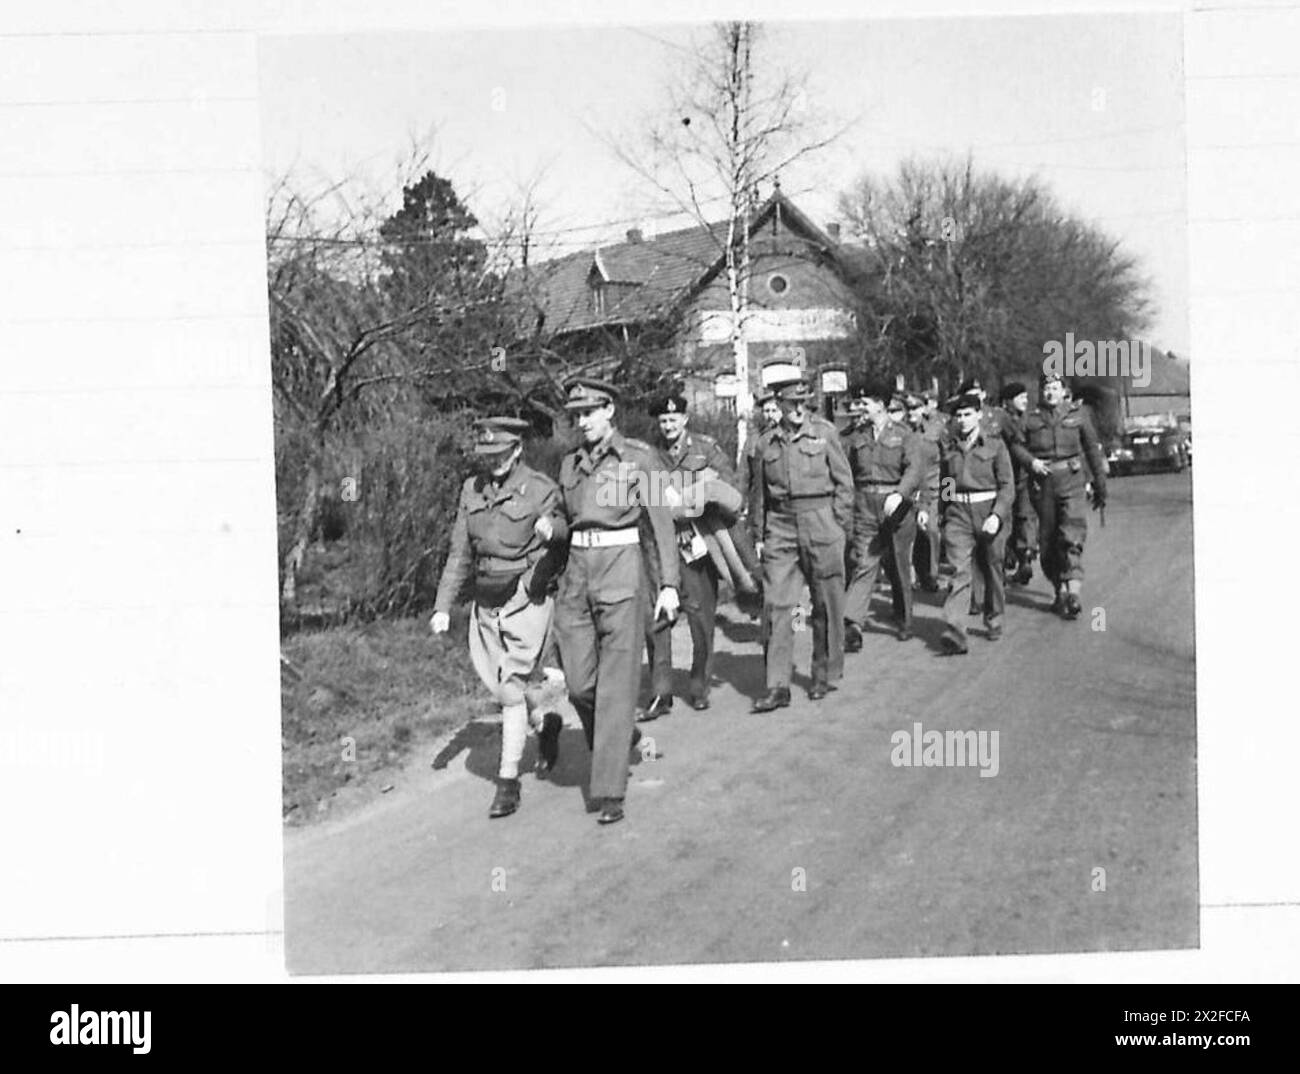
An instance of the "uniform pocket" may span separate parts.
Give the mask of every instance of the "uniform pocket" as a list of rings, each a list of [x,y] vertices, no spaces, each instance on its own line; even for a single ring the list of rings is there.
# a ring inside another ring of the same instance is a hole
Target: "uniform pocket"
[[[532,541],[534,536],[535,511],[532,506],[526,503],[512,500],[502,504],[497,514],[496,522],[498,543],[502,546],[502,554],[509,556],[522,553]]]

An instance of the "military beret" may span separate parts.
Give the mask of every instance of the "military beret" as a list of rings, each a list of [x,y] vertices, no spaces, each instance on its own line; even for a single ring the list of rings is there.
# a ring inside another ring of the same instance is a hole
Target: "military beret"
[[[858,380],[850,390],[850,397],[856,399],[875,399],[886,405],[894,394],[894,390],[888,383],[881,381]]]
[[[604,406],[617,401],[618,391],[613,385],[599,379],[584,377],[573,377],[564,384],[567,395],[565,408],[571,410],[591,409]]]
[[[1001,391],[1000,396],[1001,400],[1006,401],[1013,399],[1019,395],[1027,392],[1026,385],[1018,381],[1012,381],[1004,385]]]
[[[521,443],[523,434],[532,427],[526,420],[512,417],[494,416],[478,419],[473,423],[476,430],[473,451],[479,454],[493,454],[509,450]]]
[[[983,405],[979,396],[971,392],[967,392],[962,394],[957,398],[953,407],[954,412],[964,409],[972,409],[977,411],[981,410]]]
[[[804,380],[800,379],[773,386],[774,394],[778,401],[786,402],[807,401],[814,397],[814,393],[808,384]]]
[[[651,402],[649,409],[651,415],[656,417],[665,414],[685,414],[687,410],[687,399],[679,392],[668,392],[655,397]]]

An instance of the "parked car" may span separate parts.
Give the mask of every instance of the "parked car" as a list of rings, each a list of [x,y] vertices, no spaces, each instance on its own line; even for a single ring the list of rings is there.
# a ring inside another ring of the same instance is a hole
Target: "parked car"
[[[1107,461],[1110,473],[1115,476],[1124,476],[1133,473],[1164,469],[1179,472],[1191,463],[1190,436],[1182,427],[1176,424],[1145,424],[1126,430],[1119,442],[1108,451]]]

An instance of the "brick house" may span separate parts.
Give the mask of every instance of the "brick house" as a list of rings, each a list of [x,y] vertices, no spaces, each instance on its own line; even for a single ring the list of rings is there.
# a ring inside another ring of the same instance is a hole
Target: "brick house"
[[[732,314],[725,264],[726,221],[647,237],[638,230],[628,231],[625,241],[544,262],[510,274],[509,287],[513,297],[524,304],[532,321],[526,328],[548,339],[552,347],[572,354],[605,354],[620,345],[652,347],[669,352],[671,369],[683,382],[694,406],[704,409],[729,408],[734,390],[734,360],[730,342]],[[858,272],[850,249],[840,244],[836,226],[823,231],[778,190],[753,213],[750,231],[749,311],[742,324],[748,342],[751,390],[758,391],[764,361],[783,358],[813,373],[847,363],[856,346],[854,281]]]

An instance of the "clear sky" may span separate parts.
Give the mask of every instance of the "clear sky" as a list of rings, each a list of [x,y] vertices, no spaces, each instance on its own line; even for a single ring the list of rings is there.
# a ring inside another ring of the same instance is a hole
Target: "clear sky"
[[[1121,241],[1152,279],[1156,311],[1148,338],[1156,345],[1187,356],[1187,228],[1181,18],[1175,14],[766,23],[761,58],[809,75],[807,108],[830,123],[854,124],[837,143],[781,178],[785,192],[822,224],[836,219],[836,198],[864,171],[892,173],[902,158],[973,153],[976,164],[1010,176],[1038,174],[1068,210],[1091,220]],[[664,81],[700,28],[680,25],[263,38],[260,54],[264,163],[269,176],[290,172],[306,188],[354,174],[375,189],[393,188],[398,162],[414,137],[431,140],[435,168],[453,181],[474,212],[488,224],[515,198],[518,184],[540,173],[541,230],[550,250],[564,252],[621,237],[629,225],[682,226],[682,219],[653,218],[653,191],[613,157],[601,134],[635,135],[643,118],[665,108]]]

